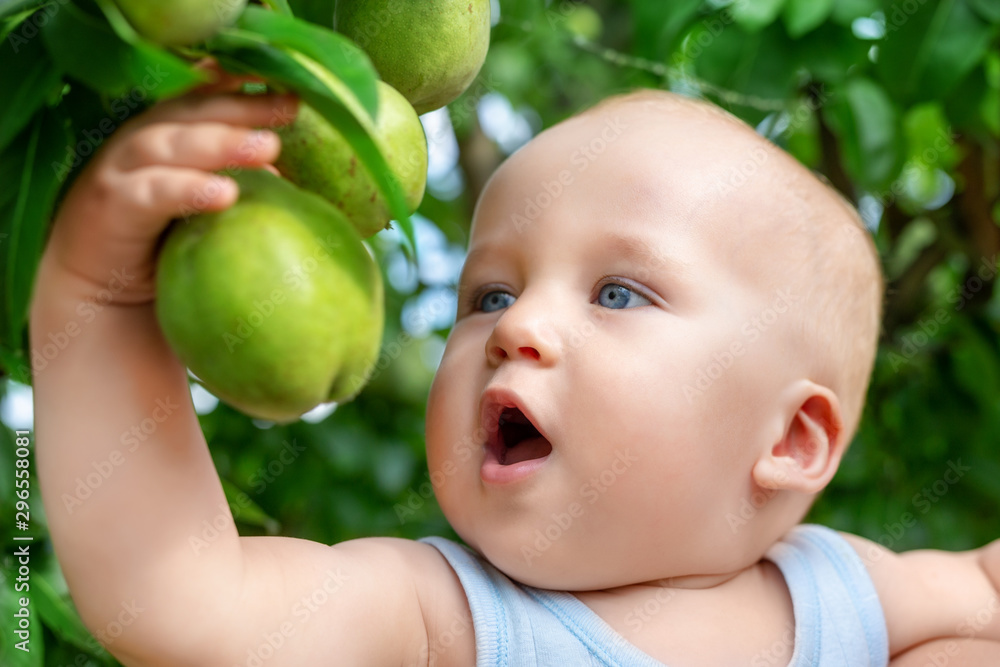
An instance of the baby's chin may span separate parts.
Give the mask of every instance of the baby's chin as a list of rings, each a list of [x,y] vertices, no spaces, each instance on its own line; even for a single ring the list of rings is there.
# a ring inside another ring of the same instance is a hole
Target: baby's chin
[[[492,536],[467,536],[458,530],[464,541],[493,566],[509,578],[520,583],[537,588],[564,591],[582,591],[606,589],[635,583],[636,572],[623,565],[622,560],[595,544],[571,544],[553,529],[548,536],[541,532],[536,532],[521,539],[505,540]]]
[[[493,566],[509,578],[520,583],[537,588],[568,591],[577,590],[591,590],[596,587],[589,583],[591,578],[586,575],[586,565],[581,558],[567,562],[546,552],[536,557],[527,557],[519,551],[514,551],[504,546],[482,549],[474,547]]]
[[[504,521],[495,517],[463,515],[451,523],[464,541],[494,567],[512,580],[532,587],[571,592],[606,590],[643,583],[670,579],[710,577],[742,570],[759,561],[766,551],[790,526],[781,527],[776,522],[772,529],[778,532],[746,530],[741,533],[742,539],[734,540],[731,530],[724,524],[715,532],[705,520],[700,531],[687,526],[665,527],[652,533],[646,528],[652,521],[639,525],[630,522],[628,516],[622,516],[597,525],[570,524],[563,515],[548,512],[549,521]],[[670,535],[689,535],[687,539],[675,539]]]

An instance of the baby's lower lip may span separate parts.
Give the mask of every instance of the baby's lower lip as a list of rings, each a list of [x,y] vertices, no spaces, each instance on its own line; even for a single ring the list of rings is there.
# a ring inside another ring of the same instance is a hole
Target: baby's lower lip
[[[529,459],[508,465],[501,464],[495,452],[490,448],[486,448],[484,459],[480,471],[480,476],[484,483],[495,485],[502,485],[511,484],[527,478],[533,474],[545,464],[551,454],[546,455],[542,457]]]

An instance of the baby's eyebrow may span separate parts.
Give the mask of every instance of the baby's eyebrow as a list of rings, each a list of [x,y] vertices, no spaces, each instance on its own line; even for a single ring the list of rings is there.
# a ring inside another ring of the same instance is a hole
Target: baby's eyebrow
[[[645,238],[618,233],[610,233],[598,236],[595,247],[602,248],[602,253],[623,257],[639,267],[651,273],[664,272],[668,275],[683,282],[690,282],[692,278],[693,268],[691,264],[667,253],[651,244]]]
[[[503,253],[502,245],[498,247],[490,242],[484,245],[480,245],[468,252],[463,263],[462,269],[457,287],[457,292],[459,295],[463,294],[471,288],[471,282],[468,269],[476,265],[482,258]]]
[[[502,252],[502,246],[498,247],[490,242],[489,244],[481,245],[469,251],[463,263],[463,267],[472,266],[476,264],[483,257],[494,255]]]
[[[601,256],[623,257],[639,269],[650,274],[663,273],[680,282],[690,284],[693,280],[693,267],[690,263],[668,254],[652,245],[642,237],[616,232],[598,235],[592,248],[598,248]],[[489,243],[477,247],[468,253],[464,263],[458,291],[462,292],[467,286],[468,279],[465,268],[474,265],[484,257],[504,253],[504,247]]]

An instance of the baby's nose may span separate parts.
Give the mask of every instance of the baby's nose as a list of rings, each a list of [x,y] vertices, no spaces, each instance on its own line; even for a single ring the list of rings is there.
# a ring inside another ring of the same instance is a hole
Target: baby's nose
[[[539,352],[535,347],[527,346],[517,347],[517,355],[529,359],[538,360],[542,357]],[[510,356],[504,348],[495,345],[491,347],[488,345],[487,355],[497,362]]]
[[[524,294],[506,309],[500,317],[487,341],[485,350],[488,362],[495,367],[505,360],[516,360],[533,361],[548,365],[557,362],[561,353],[561,346],[559,337],[554,326],[554,317],[552,312],[526,301]]]

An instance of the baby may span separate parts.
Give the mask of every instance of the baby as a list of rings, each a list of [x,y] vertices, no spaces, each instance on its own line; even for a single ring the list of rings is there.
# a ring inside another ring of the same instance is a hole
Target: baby
[[[1000,660],[1000,541],[968,553],[916,552],[898,556],[867,540],[798,522],[834,474],[858,424],[878,336],[883,286],[876,251],[853,210],[797,162],[720,109],[667,93],[649,91],[613,98],[542,133],[499,168],[478,203],[459,289],[458,315],[428,399],[426,440],[430,472],[441,508],[471,550],[445,540],[362,539],[331,546],[295,539],[238,536],[190,400],[187,375],[158,330],[153,307],[156,240],[171,218],[195,205],[214,211],[234,202],[234,183],[211,172],[227,167],[268,167],[280,150],[274,133],[254,129],[292,118],[295,100],[277,96],[241,97],[238,80],[223,75],[212,88],[156,106],[118,131],[78,179],[60,208],[37,279],[31,317],[33,348],[101,298],[102,310],[35,380],[39,472],[53,540],[79,611],[92,631],[127,665],[628,665],[973,665]],[[68,510],[60,500],[96,462],[123,456],[121,438],[156,411],[157,427],[85,503]],[[189,544],[208,521],[219,536],[195,551]]]

